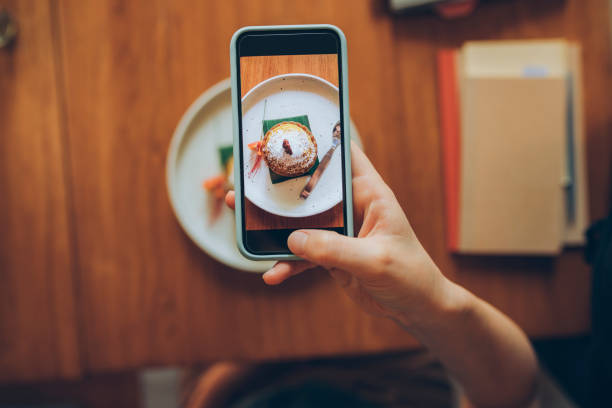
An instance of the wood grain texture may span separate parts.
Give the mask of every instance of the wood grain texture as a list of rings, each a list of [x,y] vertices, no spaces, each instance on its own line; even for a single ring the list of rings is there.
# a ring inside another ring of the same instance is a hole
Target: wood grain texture
[[[221,2],[186,0],[173,2],[60,0],[53,3],[59,59],[52,56],[46,3],[19,3],[22,28],[19,47],[36,38],[36,53],[17,48],[16,55],[0,55],[3,69],[0,84],[15,103],[2,105],[1,143],[2,282],[0,286],[1,367],[3,376],[73,374],[80,370],[74,340],[69,271],[71,266],[69,225],[74,224],[78,253],[72,255],[78,271],[75,281],[80,322],[81,370],[91,372],[169,363],[294,358],[412,348],[416,341],[391,322],[371,317],[360,311],[322,271],[303,274],[278,287],[266,287],[258,276],[233,271],[206,256],[183,234],[170,209],[164,183],[165,156],[172,132],[186,107],[205,89],[229,75],[228,43],[233,31],[244,25],[334,22],[348,36],[351,116],[355,119],[369,156],[396,194],[426,249],[446,274],[510,315],[533,337],[582,333],[589,329],[589,272],[578,250],[567,250],[560,258],[454,257],[446,251],[435,78],[435,53],[439,47],[458,47],[464,40],[565,37],[583,43],[590,205],[592,219],[603,217],[610,205],[612,150],[611,62],[606,0],[524,0],[484,2],[472,17],[448,22],[432,16],[389,16],[382,1],[334,1],[230,0]],[[63,180],[60,109],[65,109],[69,190]],[[51,72],[60,66],[59,89]],[[65,105],[58,106],[57,94],[65,96]]]
[[[78,278],[83,319],[82,352],[85,371],[110,370],[144,365],[225,359],[254,359],[300,357],[395,349],[416,343],[393,323],[367,316],[322,272],[307,273],[280,287],[266,287],[259,276],[233,271],[202,253],[182,232],[171,211],[164,185],[165,156],[171,135],[185,108],[205,89],[229,75],[229,38],[238,27],[251,24],[336,22],[349,34],[364,40],[353,55],[356,77],[377,81],[355,87],[376,91],[367,97],[368,112],[377,128],[365,128],[364,138],[378,133],[379,118],[400,100],[389,77],[390,64],[376,64],[371,69],[359,68],[359,61],[389,61],[393,59],[391,20],[386,16],[373,14],[369,3],[358,2],[347,9],[346,3],[321,1],[288,4],[280,0],[263,2],[210,2],[192,1],[170,2],[85,2],[78,0],[64,0],[58,3],[67,105],[67,132],[71,143],[76,227],[79,243]]]
[[[300,73],[314,75],[324,79],[331,83],[337,87],[339,86],[338,73],[338,57],[334,54],[321,54],[317,55],[287,55],[265,56],[252,56],[240,58],[241,83],[241,98],[255,86],[261,82],[272,77],[285,74],[296,73]]]
[[[275,76],[291,73],[303,73],[317,76],[328,81],[337,87],[339,86],[338,75],[338,60],[336,54],[323,54],[319,55],[293,55],[244,57],[240,58],[241,83],[241,93],[242,97],[260,82]],[[343,206],[340,204],[327,211],[310,217],[294,218],[277,216],[257,207],[249,200],[245,199],[246,230],[286,229],[305,228],[322,228],[343,227]],[[318,152],[320,159],[326,152]],[[331,128],[329,137],[331,138]]]
[[[10,49],[0,49],[0,321],[0,381],[19,381],[60,376],[71,377],[80,372],[73,276],[73,253],[70,221],[68,217],[69,197],[64,164],[66,156],[61,113],[56,75],[59,69],[54,53],[52,15],[48,1],[5,1],[1,8],[6,8],[19,24],[19,37]]]
[[[283,229],[310,228],[325,228],[342,227],[343,223],[343,207],[342,203],[338,204],[332,208],[319,214],[311,216],[297,218],[287,217],[283,217],[272,214],[256,206],[249,200],[245,198],[245,207],[246,229],[250,231],[255,230]]]

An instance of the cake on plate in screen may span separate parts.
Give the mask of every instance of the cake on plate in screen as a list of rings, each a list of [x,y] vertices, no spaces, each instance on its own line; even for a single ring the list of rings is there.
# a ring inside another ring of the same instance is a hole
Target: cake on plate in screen
[[[312,168],[316,161],[317,157],[317,144],[315,138],[307,127],[299,123],[288,121],[279,123],[271,127],[265,135],[263,140],[262,151],[264,159],[271,171],[282,176],[289,177],[295,177],[300,176],[306,173]]]

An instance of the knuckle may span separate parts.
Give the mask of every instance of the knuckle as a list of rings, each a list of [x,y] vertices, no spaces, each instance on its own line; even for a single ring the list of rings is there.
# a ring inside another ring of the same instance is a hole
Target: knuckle
[[[372,200],[370,208],[372,212],[377,213],[384,213],[387,209],[387,202],[383,199],[378,199],[373,201]]]
[[[391,243],[384,241],[378,245],[375,251],[374,256],[374,260],[376,267],[376,271],[382,273],[390,269],[394,262],[394,258]]]

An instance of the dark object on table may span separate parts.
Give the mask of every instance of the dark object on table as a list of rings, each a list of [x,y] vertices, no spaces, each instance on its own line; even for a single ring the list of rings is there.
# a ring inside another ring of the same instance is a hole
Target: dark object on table
[[[294,385],[279,389],[266,389],[261,392],[247,398],[234,406],[233,408],[268,408],[272,407],[295,408],[308,408],[312,407],[323,408],[337,408],[341,407],[360,408],[383,408],[380,405],[365,401],[350,392],[332,386],[324,382],[318,381],[309,381],[302,384]]]
[[[439,3],[445,2],[445,0],[388,0],[390,10],[394,12],[403,12],[407,10],[414,9],[422,9],[433,5]]]
[[[453,396],[452,388],[444,369],[431,354],[422,350],[417,351],[353,357],[342,357],[305,361],[265,363],[242,367],[229,375],[219,375],[221,370],[210,369],[202,374],[196,374],[195,380],[187,390],[186,408],[221,407],[243,408],[276,407],[289,408],[332,407],[337,408],[348,407],[353,408],[376,407],[395,408],[416,406],[421,407],[439,408],[452,406]]]
[[[12,44],[16,37],[18,31],[16,23],[11,16],[5,9],[0,12],[0,48],[4,48]]]
[[[587,244],[585,250],[586,261],[593,266],[592,277],[591,314],[592,328],[590,337],[580,337],[536,342],[535,347],[541,360],[554,375],[572,399],[580,406],[596,408],[597,407],[609,406],[609,388],[612,383],[612,323],[610,316],[612,309],[612,208],[608,218],[595,222],[587,231]]]
[[[426,11],[432,10],[441,17],[449,19],[465,17],[473,12],[479,0],[389,0],[389,9],[395,13],[403,13],[417,11],[417,12],[425,10]]]
[[[5,404],[0,404],[0,408],[77,408],[81,407],[79,405],[65,404],[11,404],[3,405]]]
[[[612,383],[612,351],[610,347],[612,343],[612,320],[609,315],[612,310],[612,209],[607,219],[594,224],[587,232],[588,243],[587,248],[587,260],[593,265],[592,280],[592,301],[591,305],[592,315],[592,339],[588,362],[589,370],[587,375],[589,386],[587,393],[589,400],[587,406],[594,407],[608,406],[609,402],[609,388]]]

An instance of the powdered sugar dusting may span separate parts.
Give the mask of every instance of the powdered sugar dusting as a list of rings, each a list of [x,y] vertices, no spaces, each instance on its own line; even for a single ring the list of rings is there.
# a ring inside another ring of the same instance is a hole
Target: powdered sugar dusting
[[[296,122],[282,122],[272,127],[265,136],[264,141],[263,153],[269,167],[275,172],[282,175],[291,176],[301,175],[308,171],[312,166],[316,160],[317,148],[314,138],[303,125]],[[289,154],[283,146],[285,140],[289,143],[292,154]]]

